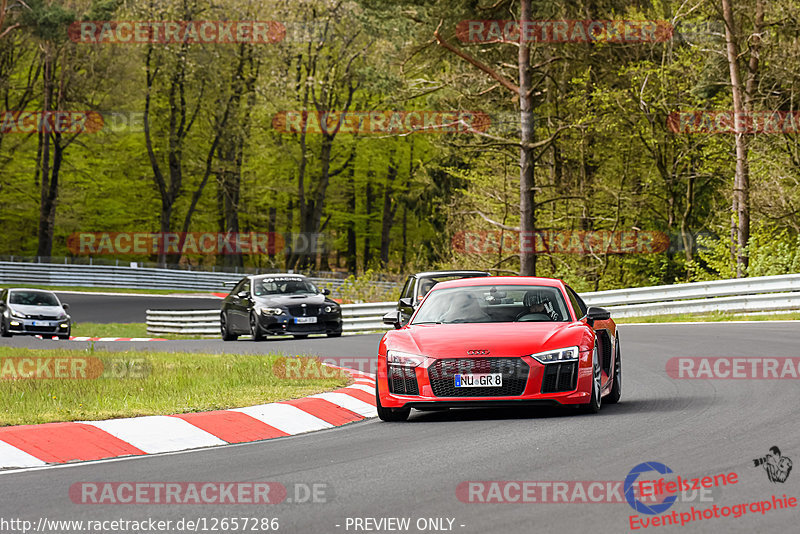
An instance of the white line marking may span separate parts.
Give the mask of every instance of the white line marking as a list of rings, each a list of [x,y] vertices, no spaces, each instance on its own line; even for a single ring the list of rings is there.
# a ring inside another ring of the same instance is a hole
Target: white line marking
[[[47,463],[3,441],[0,441],[0,468],[19,467],[34,467],[47,465],[45,464]]]
[[[333,425],[308,413],[292,405],[277,403],[271,403],[252,407],[238,408],[230,410],[244,413],[286,433],[291,434],[297,434],[327,428],[332,428]]]
[[[85,421],[81,423],[94,426],[122,440],[147,453],[156,453],[227,444],[228,443],[180,418],[167,416],[146,416],[133,418],[115,419],[103,421]]]
[[[377,417],[377,411],[375,407],[352,396],[342,393],[329,392],[315,395],[311,398],[319,398],[333,403],[365,417]]]
[[[370,386],[359,384],[355,384],[341,389],[358,389],[362,391],[364,391],[368,393],[374,393],[375,389],[374,385]]]

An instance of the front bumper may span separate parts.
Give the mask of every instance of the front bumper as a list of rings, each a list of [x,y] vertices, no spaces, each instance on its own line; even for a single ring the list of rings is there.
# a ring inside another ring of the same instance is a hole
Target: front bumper
[[[41,319],[22,319],[14,317],[8,317],[3,319],[6,323],[8,332],[17,335],[38,335],[42,334],[59,335],[65,335],[70,332],[71,321],[69,318],[64,320],[49,319],[45,320]]]
[[[259,314],[259,325],[263,332],[273,335],[287,334],[292,335],[323,334],[340,334],[342,331],[342,320],[340,315],[333,313],[311,317],[317,321],[312,323],[306,322],[309,317],[297,317],[287,314],[276,316]]]
[[[428,358],[420,365],[414,368],[402,368],[387,365],[385,356],[379,356],[377,376],[381,405],[385,408],[417,407],[421,408],[452,407],[480,407],[526,405],[575,405],[590,402],[592,382],[592,352],[581,352],[578,360],[570,363],[575,367],[566,366],[564,362],[544,364],[528,356],[514,357],[452,358]],[[455,373],[493,373],[500,372],[503,376],[503,386],[490,388],[455,388]]]

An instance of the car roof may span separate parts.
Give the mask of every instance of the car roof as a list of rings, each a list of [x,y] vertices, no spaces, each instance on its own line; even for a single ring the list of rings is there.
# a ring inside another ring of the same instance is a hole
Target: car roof
[[[508,276],[508,277],[467,278],[437,283],[431,291],[449,288],[458,287],[481,286],[510,285],[533,285],[562,288],[564,285],[563,281],[559,279],[535,277]]]
[[[282,277],[303,278],[303,279],[307,278],[306,276],[301,274],[295,273],[269,273],[265,274],[251,275],[248,278],[254,279],[259,278]]]
[[[481,277],[489,276],[489,273],[485,271],[471,270],[451,270],[449,271],[432,271],[417,273],[413,275],[417,278],[431,278],[441,276],[483,276]]]
[[[23,287],[19,288],[0,288],[0,291],[6,290],[11,291],[32,291],[48,293],[55,294],[55,292],[51,290],[32,288],[26,288]]]

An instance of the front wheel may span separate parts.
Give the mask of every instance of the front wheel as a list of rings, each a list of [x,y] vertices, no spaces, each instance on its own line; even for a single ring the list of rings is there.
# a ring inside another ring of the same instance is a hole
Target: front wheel
[[[304,339],[308,338],[308,334],[297,334],[293,335],[294,339]]]
[[[601,396],[601,370],[596,345],[593,354],[593,370],[592,391],[589,403],[581,406],[581,410],[585,413],[596,413],[600,411],[602,401]]]
[[[378,416],[382,421],[389,422],[402,422],[406,421],[410,414],[410,407],[396,409],[388,408],[383,408],[381,405],[378,390],[377,381],[376,384],[376,407]]]
[[[261,329],[258,319],[254,313],[250,313],[250,333],[253,341],[260,341],[264,340],[265,336]]]
[[[610,404],[615,404],[619,402],[621,395],[622,380],[621,369],[621,362],[618,336],[615,345],[616,345],[615,352],[615,361],[613,381],[611,390],[609,394],[606,398],[606,402]]]
[[[58,338],[61,340],[69,340],[71,336],[71,331],[68,331],[66,334],[58,335]]]
[[[12,337],[12,335],[8,330],[6,326],[5,321],[1,316],[0,318],[0,337],[6,337],[4,338]]]
[[[331,333],[327,334],[327,337],[336,338],[341,337],[342,335],[341,331],[337,333]]]
[[[230,332],[226,316],[223,312],[220,318],[221,336],[223,341],[235,341],[238,339],[238,335],[230,333]]]

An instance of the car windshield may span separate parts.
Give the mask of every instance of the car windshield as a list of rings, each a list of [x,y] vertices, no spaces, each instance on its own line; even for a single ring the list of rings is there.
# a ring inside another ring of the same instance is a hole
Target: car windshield
[[[60,305],[54,294],[48,292],[34,291],[14,291],[10,293],[9,302],[10,304],[34,306],[58,306]]]
[[[319,292],[314,284],[306,280],[299,278],[267,278],[263,279],[258,279],[254,281],[253,295],[257,296],[278,295],[291,295],[316,294]]]
[[[422,304],[412,323],[415,325],[422,324],[475,323],[504,322],[567,322],[571,320],[561,291],[557,287],[541,286],[503,285],[492,286],[483,285],[434,290]]]

